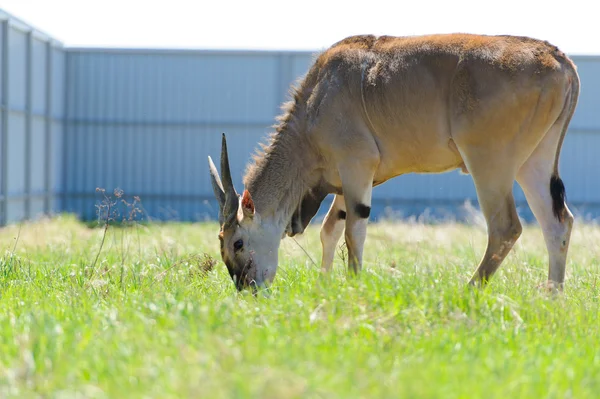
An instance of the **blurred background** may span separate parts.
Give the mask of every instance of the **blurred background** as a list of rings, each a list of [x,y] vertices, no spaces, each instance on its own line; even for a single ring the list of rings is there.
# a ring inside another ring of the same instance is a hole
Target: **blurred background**
[[[566,185],[569,205],[577,216],[593,220],[600,216],[600,109],[596,94],[600,92],[600,44],[592,10],[584,3],[570,5],[577,15],[570,16],[559,2],[505,2],[498,6],[476,1],[405,4],[330,2],[309,1],[284,5],[274,2],[210,3],[185,1],[143,1],[0,0],[0,225],[66,211],[86,220],[95,220],[102,197],[95,189],[123,190],[125,198],[139,197],[145,217],[158,220],[199,221],[216,219],[218,207],[211,191],[206,155],[219,159],[221,132],[227,133],[235,188],[242,191],[242,174],[258,144],[271,130],[282,103],[288,99],[289,86],[305,74],[317,53],[348,35],[365,33],[398,35],[452,32],[526,35],[548,40],[566,52],[577,65],[581,80],[580,101],[562,150],[560,170]],[[374,189],[372,218],[466,219],[478,205],[472,179],[456,171],[437,175],[404,175]],[[519,186],[514,186],[520,213],[524,220],[533,220]],[[322,217],[331,203],[327,198],[316,217]]]

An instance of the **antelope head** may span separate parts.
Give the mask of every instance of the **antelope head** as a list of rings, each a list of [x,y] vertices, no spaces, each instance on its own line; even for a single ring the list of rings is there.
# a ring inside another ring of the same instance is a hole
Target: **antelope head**
[[[230,170],[225,134],[222,138],[221,165],[221,178],[210,156],[208,158],[212,186],[216,198],[219,204],[219,220],[220,228],[219,235],[221,256],[236,287],[239,291],[250,286],[254,289],[264,286],[272,282],[276,272],[278,261],[278,252],[281,236],[274,224],[263,220],[255,209],[254,202],[249,191],[245,189],[241,197],[236,191],[233,184]]]

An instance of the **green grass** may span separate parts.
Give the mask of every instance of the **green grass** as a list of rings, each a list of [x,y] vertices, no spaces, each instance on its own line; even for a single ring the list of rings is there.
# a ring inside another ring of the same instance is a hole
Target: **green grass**
[[[321,276],[312,261],[292,239],[284,239],[280,253],[280,268],[269,297],[236,293],[220,259],[209,273],[206,255],[219,259],[216,224],[172,224],[110,229],[96,265],[92,267],[104,230],[90,229],[69,216],[51,220],[0,229],[0,397],[173,398],[359,398],[597,398],[600,391],[599,227],[577,223],[572,237],[565,295],[554,299],[537,291],[536,286],[546,280],[548,262],[540,230],[529,226],[487,289],[471,291],[464,286],[485,248],[485,229],[453,224],[434,226],[399,224],[370,225],[364,270],[358,279],[347,278],[340,258],[331,276]],[[317,226],[297,240],[315,261],[321,259]]]

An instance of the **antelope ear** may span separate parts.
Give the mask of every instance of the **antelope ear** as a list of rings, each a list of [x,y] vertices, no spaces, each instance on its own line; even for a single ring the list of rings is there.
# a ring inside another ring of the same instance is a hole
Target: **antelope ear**
[[[251,217],[254,215],[255,211],[254,203],[248,190],[247,189],[243,191],[242,202],[242,209],[245,216],[249,216]]]

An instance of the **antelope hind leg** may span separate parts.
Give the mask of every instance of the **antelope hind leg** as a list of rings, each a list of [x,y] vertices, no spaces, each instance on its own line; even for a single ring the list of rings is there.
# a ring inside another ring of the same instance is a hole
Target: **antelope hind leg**
[[[326,216],[325,217],[321,228],[320,237],[322,245],[322,253],[321,272],[329,272],[332,266],[335,254],[335,250],[344,229],[344,223],[346,219],[346,209],[344,201],[344,197],[340,195],[336,195]]]
[[[559,136],[557,132],[548,135],[521,168],[517,176],[517,180],[524,192],[528,203],[542,230],[549,256],[549,264],[547,288],[553,291],[562,290],[564,284],[567,255],[574,218],[572,214],[562,198],[564,194],[564,187],[559,177],[554,175],[554,167],[556,148]],[[555,201],[558,215],[553,213],[553,206]]]
[[[485,253],[475,273],[470,280],[470,285],[485,285],[496,271],[510,251],[522,232],[522,227],[518,217],[512,190],[515,176],[510,167],[510,162],[502,162],[509,158],[497,153],[495,155],[491,152],[485,156],[481,151],[474,159],[466,159],[467,166],[473,177],[480,205],[486,221],[488,233],[488,241]]]

